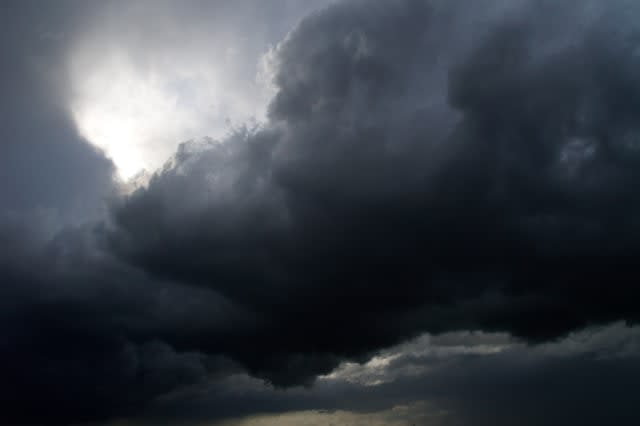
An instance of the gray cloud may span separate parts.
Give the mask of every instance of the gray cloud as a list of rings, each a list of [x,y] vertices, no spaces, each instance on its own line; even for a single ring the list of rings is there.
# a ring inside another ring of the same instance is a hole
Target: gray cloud
[[[103,198],[109,195],[112,189],[111,183],[112,163],[78,136],[75,126],[66,114],[64,102],[64,77],[60,72],[60,63],[63,52],[66,32],[73,31],[75,20],[83,16],[84,10],[62,2],[56,6],[30,2],[5,2],[2,8],[2,43],[0,50],[4,64],[0,73],[0,83],[3,95],[0,105],[0,208],[2,214],[20,215],[27,211],[34,215],[44,216],[57,225],[95,218],[99,213]]]
[[[289,35],[275,53],[277,94],[270,107],[271,122],[262,128],[200,150],[185,145],[170,166],[114,210],[113,246],[122,258],[155,275],[209,287],[267,319],[248,340],[260,342],[261,354],[250,354],[244,345],[229,348],[231,355],[255,373],[281,384],[296,383],[330,371],[340,358],[360,356],[426,329],[436,331],[470,328],[509,331],[529,339],[547,339],[594,322],[638,318],[632,301],[635,290],[628,283],[637,251],[634,222],[634,169],[625,165],[634,148],[609,131],[619,125],[623,134],[633,134],[632,122],[621,118],[635,111],[623,95],[635,86],[623,76],[636,66],[624,34],[607,36],[616,4],[594,16],[575,12],[577,5],[526,5],[516,12],[490,8],[479,29],[465,27],[469,19],[463,5],[406,1],[364,8],[360,2],[348,2],[311,16]],[[609,76],[599,64],[617,57],[619,77]],[[584,115],[594,96],[605,98],[590,115]],[[446,37],[463,27],[474,39]],[[567,27],[560,18],[574,13],[578,24]],[[548,7],[558,15],[558,22],[542,19]]]
[[[146,186],[110,201],[108,217],[51,234],[37,206],[77,210],[75,199],[85,194],[94,208],[112,189],[110,162],[75,136],[54,150],[66,162],[31,169],[39,159],[56,159],[47,149],[2,142],[18,153],[8,175],[31,184],[22,202],[17,185],[9,184],[0,225],[2,294],[2,372],[9,409],[0,414],[0,420],[13,424],[65,424],[128,417],[144,422],[220,419],[261,412],[322,409],[374,411],[410,401],[429,400],[452,413],[451,424],[505,424],[543,421],[534,412],[541,407],[553,414],[545,424],[564,424],[586,402],[585,421],[602,421],[613,408],[632,425],[632,398],[621,389],[637,378],[637,353],[602,358],[570,346],[570,339],[551,347],[541,344],[591,325],[638,319],[633,278],[638,254],[636,144],[637,39],[636,12],[629,3],[523,1],[509,6],[487,0],[470,7],[462,2],[407,0],[375,3],[353,0],[310,14],[269,54],[267,63],[276,91],[264,124],[238,129],[226,139],[185,143]],[[49,132],[29,134],[40,113],[15,107],[19,125],[2,140],[38,140],[39,136],[72,135],[67,116]],[[429,340],[438,350],[423,350],[421,341],[381,352],[428,331],[439,335]],[[612,389],[603,404],[596,383]],[[41,40],[57,41],[59,24]],[[616,348],[617,339],[602,338],[604,348]],[[462,330],[482,330],[479,334],[445,334]],[[45,118],[60,111],[45,105]],[[382,357],[385,368],[369,371]],[[67,144],[78,149],[77,155],[65,151]]]

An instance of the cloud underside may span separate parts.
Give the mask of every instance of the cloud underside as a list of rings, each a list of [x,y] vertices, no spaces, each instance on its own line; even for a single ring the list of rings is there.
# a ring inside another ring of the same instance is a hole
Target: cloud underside
[[[478,2],[405,0],[372,3],[356,0],[339,3],[306,17],[267,57],[276,90],[266,124],[237,132],[224,140],[184,144],[144,188],[110,202],[109,217],[101,222],[66,229],[48,241],[22,215],[5,215],[0,226],[0,282],[0,310],[3,362],[0,368],[9,403],[0,420],[14,424],[89,422],[143,412],[167,395],[244,374],[283,388],[314,383],[323,393],[324,379],[346,362],[366,362],[379,351],[428,332],[436,334],[462,330],[497,332],[537,345],[589,326],[640,318],[634,277],[640,248],[640,171],[640,96],[637,9],[627,2],[520,1],[508,6],[488,0]],[[461,366],[478,393],[495,373],[503,390],[516,385],[508,379],[523,367],[531,376],[522,382],[543,393],[546,385],[536,382],[536,363],[526,364],[527,355],[513,351]],[[596,380],[577,381],[578,373],[595,365],[609,368],[608,384],[638,375],[636,358],[601,364],[582,354],[581,363],[540,361],[544,371],[593,386]],[[421,389],[418,379],[405,386],[418,396],[445,401],[442,409],[477,414],[484,406],[462,406],[451,387]],[[433,383],[467,383],[447,368]],[[508,425],[517,414],[506,409],[499,420]],[[246,413],[261,410],[259,400],[247,401]],[[524,393],[514,406],[532,408]],[[395,388],[383,383],[379,394],[392,395]],[[299,403],[294,409],[316,409]]]

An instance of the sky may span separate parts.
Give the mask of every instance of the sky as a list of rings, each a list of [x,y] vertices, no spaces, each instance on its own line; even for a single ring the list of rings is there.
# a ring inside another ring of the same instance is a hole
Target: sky
[[[467,426],[640,424],[635,388],[640,380],[640,314],[637,269],[640,252],[640,5],[631,0],[108,0],[100,2],[4,0],[0,10],[0,424],[99,426],[258,426],[281,425]]]

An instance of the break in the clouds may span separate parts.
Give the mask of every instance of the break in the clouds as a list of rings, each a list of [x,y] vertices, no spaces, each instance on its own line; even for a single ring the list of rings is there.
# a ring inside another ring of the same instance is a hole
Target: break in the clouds
[[[321,0],[314,5],[306,2],[279,0],[267,4],[242,0],[238,2],[191,1],[186,4],[162,1],[105,2],[95,6],[69,45],[65,63],[69,79],[69,109],[79,131],[88,141],[102,149],[114,162],[121,178],[128,179],[144,170],[148,173],[161,166],[181,142],[206,135],[219,137],[243,122],[262,120],[269,93],[267,81],[263,78],[261,56],[268,47],[279,40],[301,15],[326,2]]]
[[[206,135],[219,137],[245,122],[262,120],[269,93],[267,81],[261,78],[261,56],[271,44],[275,44],[304,13],[323,4],[280,0],[268,3],[242,0],[238,2],[197,1],[184,3],[162,1],[104,2],[94,7],[69,44],[65,62],[70,87],[68,103],[71,115],[80,132],[88,141],[102,149],[114,162],[121,178],[128,179],[145,169],[148,173],[161,166],[181,142]]]
[[[13,424],[196,424],[215,421],[224,424],[359,424],[492,425],[638,423],[630,385],[639,379],[636,262],[640,254],[638,145],[640,106],[639,7],[630,1],[445,1],[432,0],[283,2],[176,2],[9,4],[3,7],[2,88],[0,235],[2,423]],[[125,192],[117,181],[147,167],[149,182]]]

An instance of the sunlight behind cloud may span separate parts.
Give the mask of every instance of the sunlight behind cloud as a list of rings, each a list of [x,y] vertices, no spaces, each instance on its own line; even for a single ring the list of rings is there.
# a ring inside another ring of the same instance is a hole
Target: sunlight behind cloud
[[[143,169],[151,171],[160,166],[171,154],[179,143],[186,140],[206,136],[219,137],[228,129],[228,122],[248,120],[257,113],[258,107],[240,99],[232,103],[222,94],[219,79],[212,65],[205,63],[166,63],[161,66],[136,66],[127,54],[116,52],[87,67],[81,66],[78,61],[73,65],[83,71],[72,73],[74,96],[71,106],[72,115],[81,134],[90,142],[103,150],[115,163],[121,177],[126,180]]]
[[[263,118],[268,92],[256,78],[260,57],[253,51],[243,53],[247,41],[230,32],[204,26],[192,28],[170,28],[161,34],[157,33],[152,21],[145,20],[148,9],[141,9],[130,5],[130,14],[124,15],[120,9],[113,17],[107,9],[70,50],[68,57],[68,73],[70,88],[69,109],[80,134],[113,160],[122,179],[127,180],[143,170],[151,172],[162,165],[172,154],[182,141],[207,137],[220,138],[235,125]],[[162,15],[170,13],[159,8],[156,23],[164,19]]]

